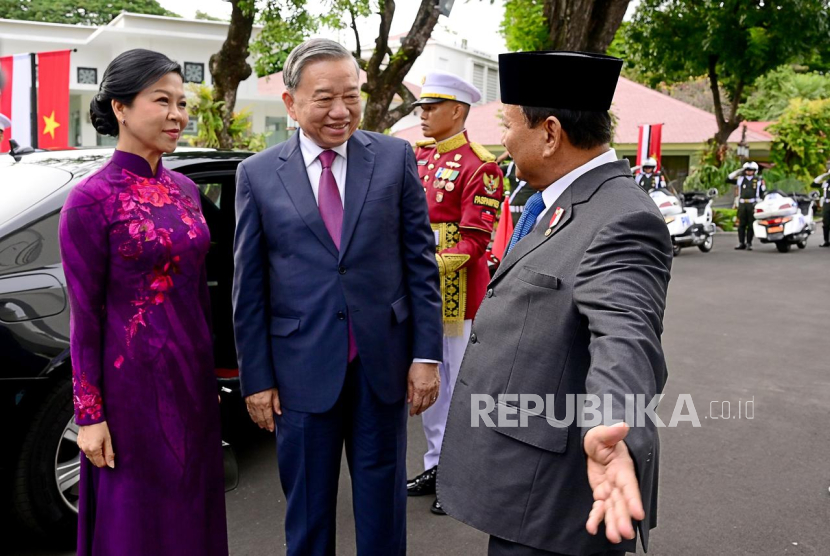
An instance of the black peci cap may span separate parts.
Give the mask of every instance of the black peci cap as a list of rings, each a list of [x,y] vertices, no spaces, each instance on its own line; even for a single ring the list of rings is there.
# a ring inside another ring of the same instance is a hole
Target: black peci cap
[[[585,111],[606,111],[610,108],[623,63],[619,58],[593,53],[562,51],[537,51],[499,54],[499,70],[501,97],[503,103],[523,106],[567,109]]]

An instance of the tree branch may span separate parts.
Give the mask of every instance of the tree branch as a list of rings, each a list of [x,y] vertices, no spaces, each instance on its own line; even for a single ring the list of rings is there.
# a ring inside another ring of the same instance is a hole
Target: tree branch
[[[367,74],[367,83],[375,80],[380,72],[380,67],[382,63],[388,47],[388,38],[392,20],[395,10],[395,4],[394,0],[383,0],[379,14],[381,19],[378,35],[375,42],[376,46],[372,56],[369,61],[366,68]]]
[[[383,121],[383,128],[385,129],[391,127],[395,123],[410,113],[414,108],[413,103],[417,100],[415,96],[403,82],[396,93],[402,98],[402,103],[394,109],[388,112]]]
[[[729,121],[732,122],[737,123],[737,112],[739,103],[742,96],[745,84],[743,79],[741,77],[738,82],[734,92],[730,107]]]
[[[351,4],[349,7],[349,12],[351,19],[350,25],[353,30],[355,38],[356,45],[354,53],[355,58],[359,61],[361,60],[361,47],[359,34],[356,22],[356,16],[354,8]]]
[[[725,122],[719,88],[717,70],[717,65],[718,57],[715,55],[710,55],[708,59],[708,75],[710,83],[710,87],[712,92],[715,114],[719,129],[725,124]]]

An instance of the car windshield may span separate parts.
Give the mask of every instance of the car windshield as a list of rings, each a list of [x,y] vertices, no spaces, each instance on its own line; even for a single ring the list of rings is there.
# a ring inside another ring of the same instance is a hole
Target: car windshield
[[[56,191],[69,182],[74,175],[66,170],[53,167],[28,164],[14,164],[6,166],[0,166],[0,225],[4,224],[27,209]]]

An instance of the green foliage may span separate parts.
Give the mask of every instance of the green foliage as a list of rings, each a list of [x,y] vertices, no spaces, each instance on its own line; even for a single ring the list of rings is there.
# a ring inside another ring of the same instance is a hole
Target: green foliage
[[[220,148],[219,135],[223,127],[224,102],[214,100],[212,87],[202,84],[188,84],[187,89],[189,117],[197,119],[197,136],[190,138],[190,145],[211,148]],[[250,110],[243,110],[232,114],[231,122],[228,130],[233,142],[232,148],[237,149],[255,151],[263,150],[266,146],[267,133],[251,133]]]
[[[750,86],[759,77],[774,68],[814,52],[818,43],[825,41],[828,20],[827,0],[768,0],[761,2],[742,0],[642,0],[625,32],[625,40],[632,60],[647,76],[653,86],[662,81],[677,82],[708,74],[710,61],[714,61],[719,78],[728,90],[732,91],[740,80]]]
[[[281,71],[289,53],[296,46],[323,27],[335,29],[346,28],[353,12],[355,18],[369,16],[372,12],[371,0],[328,0],[324,3],[325,13],[316,15],[306,10],[306,0],[269,0],[250,9],[258,9],[257,23],[263,25],[262,31],[251,41],[249,48],[255,59],[254,68],[257,76],[262,77]]]
[[[717,227],[726,232],[735,231],[735,223],[737,216],[737,209],[725,208],[713,208],[713,222]]]
[[[777,166],[800,179],[809,180],[824,171],[826,162],[830,156],[830,99],[809,100],[793,99],[783,113],[779,121],[768,129],[775,137],[772,146],[771,157]]]
[[[629,48],[627,41],[626,29],[630,23],[626,21],[623,21],[617,31],[614,38],[607,51],[606,54],[623,59],[624,63],[623,73],[628,68],[629,58],[628,52]]]
[[[711,188],[716,188],[721,196],[727,194],[733,186],[726,182],[729,173],[740,167],[740,162],[733,152],[721,152],[710,143],[706,145],[700,159],[692,168],[689,177],[684,181],[683,189],[687,191],[707,191]]]
[[[806,181],[791,173],[787,169],[776,166],[768,169],[763,172],[763,176],[765,180],[768,191],[777,189],[787,193],[796,192],[803,193],[808,190],[809,185]]]
[[[178,15],[165,9],[155,0],[86,0],[82,3],[75,0],[1,0],[0,5],[0,18],[32,21],[99,26],[106,25],[123,11],[145,14],[178,17]]]
[[[504,36],[507,47],[510,51],[528,51],[547,50],[551,48],[548,23],[543,14],[544,0],[506,0],[504,4],[504,15],[500,28],[500,32]]]
[[[218,17],[213,16],[205,12],[198,10],[195,13],[195,19],[200,20],[212,21],[219,22],[228,22],[225,19]]]
[[[813,99],[830,98],[830,76],[815,72],[799,73],[790,64],[775,69],[756,80],[756,90],[742,107],[739,112],[746,120],[765,121],[777,120],[783,113],[793,98]]]

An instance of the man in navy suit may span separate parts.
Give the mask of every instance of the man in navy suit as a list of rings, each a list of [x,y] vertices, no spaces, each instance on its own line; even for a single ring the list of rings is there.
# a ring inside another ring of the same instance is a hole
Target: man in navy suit
[[[261,427],[276,432],[280,479],[287,499],[286,534],[289,555],[327,555],[335,553],[335,513],[341,457],[344,444],[352,479],[358,555],[398,555],[406,551],[406,405],[410,403],[410,415],[420,414],[436,401],[439,387],[438,363],[442,356],[442,312],[434,240],[413,152],[408,143],[381,134],[357,131],[361,110],[357,63],[345,48],[331,40],[313,39],[295,48],[285,62],[283,102],[301,128],[292,138],[246,160],[237,171],[234,299],[234,320],[242,389],[251,418]]]

